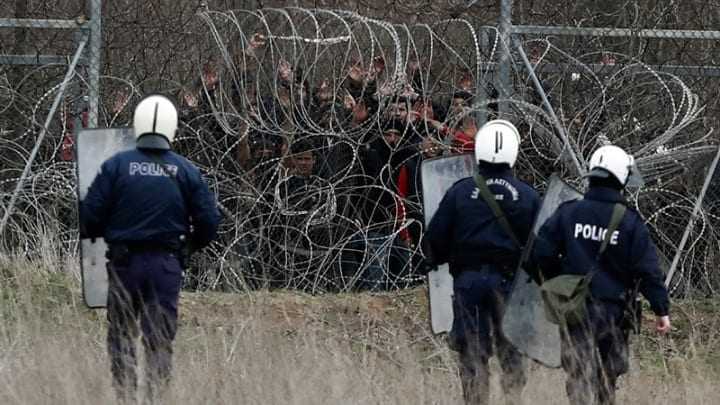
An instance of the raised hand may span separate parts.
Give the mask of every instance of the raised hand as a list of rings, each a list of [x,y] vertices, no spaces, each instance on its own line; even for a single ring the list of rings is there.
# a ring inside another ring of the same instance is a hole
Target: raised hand
[[[254,33],[249,42],[249,47],[250,49],[255,50],[265,46],[266,42],[266,37],[263,35],[259,33]]]
[[[293,81],[292,80],[293,74],[293,70],[289,62],[283,59],[281,59],[278,66],[278,70],[279,78],[284,81],[289,82]]]

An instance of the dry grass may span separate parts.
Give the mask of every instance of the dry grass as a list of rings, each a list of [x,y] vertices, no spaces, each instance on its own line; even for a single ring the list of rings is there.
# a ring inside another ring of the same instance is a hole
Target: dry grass
[[[183,294],[180,332],[176,344],[176,364],[171,394],[166,403],[209,404],[460,404],[459,386],[453,357],[442,340],[428,335],[424,290],[375,296],[365,294],[313,296],[291,292],[260,292],[246,295],[210,294]],[[84,309],[75,278],[26,263],[0,261],[0,404],[105,404],[114,402],[104,344],[105,334],[104,312]],[[720,403],[720,390],[715,383],[718,376],[717,329],[720,318],[713,302],[683,303],[675,314],[679,328],[670,339],[658,339],[648,334],[635,338],[635,358],[632,371],[623,381],[619,403],[648,404],[697,404]],[[564,376],[558,371],[531,366],[530,381],[524,395],[527,404],[564,404]],[[493,398],[500,399],[497,379],[493,385]]]

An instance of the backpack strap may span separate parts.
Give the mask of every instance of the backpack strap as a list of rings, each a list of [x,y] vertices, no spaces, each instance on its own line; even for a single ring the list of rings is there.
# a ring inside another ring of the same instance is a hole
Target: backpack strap
[[[496,219],[507,234],[517,246],[521,247],[522,245],[517,238],[505,214],[497,202],[494,195],[487,186],[486,179],[481,174],[477,173],[474,177],[475,182],[483,199],[492,211]]]

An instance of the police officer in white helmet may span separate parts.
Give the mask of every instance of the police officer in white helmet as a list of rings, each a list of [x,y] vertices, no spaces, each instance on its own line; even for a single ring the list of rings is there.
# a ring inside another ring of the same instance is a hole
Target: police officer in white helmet
[[[635,297],[638,289],[648,301],[657,318],[656,330],[663,335],[670,330],[668,291],[664,285],[655,246],[641,216],[627,205],[621,192],[636,174],[633,157],[617,146],[608,145],[598,148],[590,158],[589,188],[582,199],[562,204],[542,227],[533,248],[531,269],[539,269],[538,279],[545,280],[541,287],[545,290],[548,310],[560,326],[562,339],[562,366],[567,374],[566,391],[572,405],[596,403],[614,404],[617,379],[628,370],[628,346],[629,330],[636,326]],[[551,287],[563,282],[566,287],[572,283],[574,297],[584,297],[572,305],[568,299],[561,305]]]
[[[204,247],[215,237],[220,217],[216,203],[197,167],[170,149],[179,124],[175,105],[163,95],[152,95],[142,100],[136,107],[133,122],[137,144],[137,149],[119,153],[104,162],[81,205],[81,231],[84,237],[103,237],[109,246],[109,292],[107,305],[108,329],[107,340],[114,385],[121,400],[134,400],[137,385],[136,338],[142,330],[145,352],[148,394],[151,400],[159,395],[170,378],[173,340],[177,329],[178,301],[183,279],[181,254],[187,242],[195,250]]]
[[[540,205],[538,193],[529,185],[517,179],[511,170],[517,159],[520,142],[519,132],[513,124],[504,120],[494,120],[485,124],[475,136],[475,155],[478,165],[478,175],[457,181],[446,193],[424,236],[426,255],[433,266],[447,262],[454,279],[454,320],[450,335],[451,348],[460,353],[460,373],[465,401],[469,404],[489,404],[489,359],[494,353],[498,356],[503,372],[501,381],[507,404],[518,404],[526,381],[522,356],[505,340],[501,330],[501,318],[523,247],[531,230],[531,225]]]

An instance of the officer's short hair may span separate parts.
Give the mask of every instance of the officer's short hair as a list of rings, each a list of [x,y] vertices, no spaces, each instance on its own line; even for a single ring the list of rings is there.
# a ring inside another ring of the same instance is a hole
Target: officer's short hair
[[[592,187],[605,187],[620,190],[624,188],[618,179],[614,175],[610,175],[605,178],[593,176],[589,177],[589,185]]]

